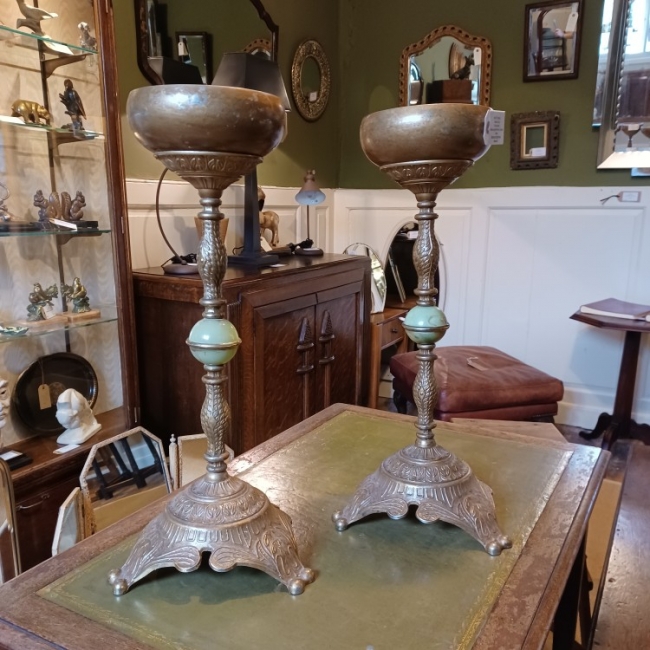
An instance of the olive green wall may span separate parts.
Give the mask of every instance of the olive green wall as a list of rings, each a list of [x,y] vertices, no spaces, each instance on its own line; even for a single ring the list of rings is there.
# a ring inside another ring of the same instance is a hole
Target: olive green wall
[[[280,0],[263,0],[264,5],[276,24],[280,25],[279,64],[290,96],[291,60],[296,47],[306,38],[315,38],[321,43],[328,57],[333,73],[333,80],[330,101],[322,117],[317,122],[305,122],[294,109],[289,115],[288,136],[282,145],[265,159],[258,169],[258,177],[261,185],[296,186],[301,185],[306,168],[316,168],[319,183],[324,187],[336,187],[338,183],[339,155],[339,101],[338,20],[338,3],[319,0],[303,0],[291,2]],[[270,38],[269,31],[258,17],[258,27],[251,30],[251,17],[256,18],[255,9],[245,0],[167,0],[183,8],[184,18],[180,17],[175,9],[169,11],[171,38],[176,28],[213,33],[213,45],[216,54],[221,50],[219,42],[227,41],[226,46],[231,49],[242,48],[253,38]],[[117,54],[126,174],[128,178],[157,179],[163,168],[134,138],[125,117],[126,98],[131,90],[148,84],[139,71],[136,61],[135,26],[133,0],[114,0],[116,38],[118,43]],[[243,21],[233,20],[235,16],[246,15]],[[220,12],[216,9],[220,6],[228,7]]]
[[[339,186],[349,188],[387,188],[396,186],[366,160],[360,148],[358,135],[361,119],[368,113],[398,105],[398,78],[400,53],[405,46],[419,40],[434,28],[447,24],[454,24],[473,34],[487,37],[493,44],[493,60],[491,105],[510,114],[538,110],[560,110],[561,125],[559,166],[555,169],[512,171],[509,166],[509,131],[503,146],[492,147],[485,157],[458,182],[454,187],[478,187],[527,185],[616,185],[638,183],[640,179],[630,179],[630,171],[596,171],[597,133],[591,127],[602,0],[584,0],[582,39],[578,79],[523,83],[522,79],[524,7],[530,0],[467,0],[460,2],[431,0],[339,0],[339,28],[341,139]]]
[[[641,179],[631,179],[628,171],[596,171],[597,132],[590,127],[593,102],[602,0],[584,0],[583,23],[579,78],[572,80],[523,83],[522,76],[524,6],[529,0],[469,0],[454,2],[437,0],[263,0],[268,11],[280,28],[279,63],[290,94],[291,56],[301,41],[311,37],[321,41],[332,67],[332,95],[324,115],[317,122],[305,122],[294,109],[289,116],[289,135],[283,144],[265,159],[258,172],[261,185],[299,186],[305,169],[315,166],[319,183],[325,187],[386,188],[395,186],[365,159],[358,140],[360,120],[368,113],[397,105],[399,60],[402,49],[442,24],[455,24],[469,32],[489,38],[493,44],[492,107],[511,113],[538,110],[559,110],[561,114],[560,162],[556,170],[509,170],[509,132],[504,145],[495,147],[457,183],[456,187],[477,187],[530,185],[621,185],[645,182]],[[167,0],[184,8],[184,20],[170,10],[171,32],[178,28],[213,32],[216,56],[219,50],[217,39],[228,40],[227,47],[243,46],[253,37],[269,37],[262,21],[253,35],[247,15],[246,26],[229,25],[226,33],[215,9],[223,1],[232,9],[223,13],[233,19],[235,3],[239,3],[237,12],[255,12],[244,0]],[[128,91],[146,84],[136,65],[133,0],[114,0],[118,49],[117,55],[123,116]],[[147,151],[136,142],[124,117],[123,122],[126,173],[129,178],[157,178],[162,168]]]

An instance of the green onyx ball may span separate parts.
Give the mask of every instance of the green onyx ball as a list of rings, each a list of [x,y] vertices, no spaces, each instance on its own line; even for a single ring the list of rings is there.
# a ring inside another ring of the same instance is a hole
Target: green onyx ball
[[[449,326],[449,324],[443,311],[436,306],[429,306],[415,305],[407,314],[403,322],[403,326],[409,338],[417,344],[430,345],[434,344],[442,338]]]
[[[187,341],[193,355],[199,361],[207,365],[224,365],[233,358],[241,342],[236,329],[228,319],[202,319],[193,326]]]

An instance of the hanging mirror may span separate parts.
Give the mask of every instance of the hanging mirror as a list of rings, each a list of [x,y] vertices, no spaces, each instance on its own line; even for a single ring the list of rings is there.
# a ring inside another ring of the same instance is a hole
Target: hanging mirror
[[[265,9],[261,0],[212,0],[203,4],[200,14],[188,11],[187,3],[181,0],[134,0],[135,10],[137,64],[143,76],[152,84],[173,83],[211,83],[213,60],[218,63],[224,53],[241,50],[244,44],[257,36],[261,19],[270,32],[269,49],[273,61],[277,60],[279,28]],[[210,53],[210,42],[206,43],[205,69],[202,64],[203,56],[199,34],[211,33],[214,40],[214,51]],[[186,50],[179,50],[178,41],[173,35],[194,35]],[[206,32],[187,31],[193,28],[206,29]],[[188,57],[196,60],[189,64]]]
[[[212,64],[211,35],[206,32],[197,32],[188,31],[184,32],[176,32],[176,41],[179,60],[186,64],[196,66],[198,69],[204,84],[210,84],[212,81]]]
[[[355,243],[348,246],[343,252],[343,254],[364,256],[369,257],[371,261],[371,298],[372,304],[371,309],[371,313],[380,313],[384,310],[387,293],[387,283],[384,268],[376,252],[368,245],[361,243]]]
[[[142,427],[137,427],[128,431],[103,441],[93,446],[80,475],[80,485],[83,496],[84,516],[89,528],[88,534],[92,534],[101,530],[158,499],[171,491],[172,487],[166,463],[162,442]]]
[[[594,125],[599,127],[598,168],[650,168],[650,2],[646,0],[605,0],[603,13],[594,114]]]
[[[328,60],[320,43],[312,39],[301,43],[294,54],[291,71],[291,86],[294,103],[299,114],[307,121],[315,121],[322,115],[329,101],[331,82],[331,74]]]
[[[492,48],[489,39],[472,35],[453,25],[447,25],[435,29],[419,41],[404,48],[400,57],[399,101],[400,105],[448,102],[489,105],[492,57]]]

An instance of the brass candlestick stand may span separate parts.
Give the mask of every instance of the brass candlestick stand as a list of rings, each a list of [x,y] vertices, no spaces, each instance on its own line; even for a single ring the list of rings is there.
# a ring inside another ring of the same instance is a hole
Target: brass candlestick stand
[[[477,539],[491,555],[498,555],[512,543],[500,530],[496,522],[495,507],[490,488],[476,478],[466,463],[436,443],[433,431],[436,425],[433,415],[438,393],[434,372],[435,344],[443,337],[449,325],[443,312],[436,306],[434,276],[439,260],[439,247],[434,235],[435,203],[438,193],[462,175],[489,148],[484,144],[483,133],[488,108],[463,104],[439,104],[395,108],[364,117],[361,127],[361,143],[367,157],[398,183],[415,194],[419,211],[415,218],[419,225],[419,234],[414,247],[413,259],[418,276],[417,305],[408,312],[403,324],[409,338],[418,344],[419,368],[412,388],[418,412],[416,442],[383,461],[379,469],[363,481],[349,504],[332,516],[337,529],[342,531],[350,524],[372,513],[386,512],[390,518],[399,519],[406,515],[410,505],[417,505],[416,517],[424,524],[440,520],[456,525]]]
[[[314,572],[301,564],[289,516],[269,502],[265,494],[243,481],[227,474],[224,440],[230,429],[230,410],[224,394],[224,366],[235,354],[241,342],[235,328],[226,318],[226,302],[221,293],[227,262],[226,250],[219,233],[221,196],[224,189],[239,178],[252,171],[265,155],[281,142],[286,131],[286,115],[280,100],[276,96],[245,89],[213,86],[165,85],[138,89],[130,94],[127,107],[130,123],[138,139],[169,169],[188,181],[199,191],[203,232],[199,247],[198,268],[204,285],[203,318],[192,329],[187,342],[195,358],[204,363],[206,394],[201,413],[201,424],[208,441],[206,474],[181,490],[169,501],[165,510],[145,527],[124,566],[108,575],[116,596],[124,594],[132,584],[158,568],[173,567],[182,572],[193,571],[201,565],[202,552],[210,553],[209,566],[220,573],[242,565],[262,570],[286,585],[292,595],[300,594],[314,578]]]

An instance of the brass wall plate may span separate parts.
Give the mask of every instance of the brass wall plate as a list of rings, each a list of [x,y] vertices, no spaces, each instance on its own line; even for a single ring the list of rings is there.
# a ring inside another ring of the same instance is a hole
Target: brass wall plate
[[[314,121],[320,118],[328,104],[331,87],[331,77],[330,66],[326,54],[318,41],[311,39],[305,41],[299,45],[294,54],[291,71],[291,87],[295,106],[299,114],[307,121]],[[301,82],[304,65],[308,58],[313,58],[318,67],[320,76],[319,88],[314,98],[305,94]]]
[[[516,113],[511,116],[511,132],[510,165],[512,170],[531,169],[554,168],[558,166],[559,144],[559,135],[560,113],[556,111],[539,111],[526,113]]]

